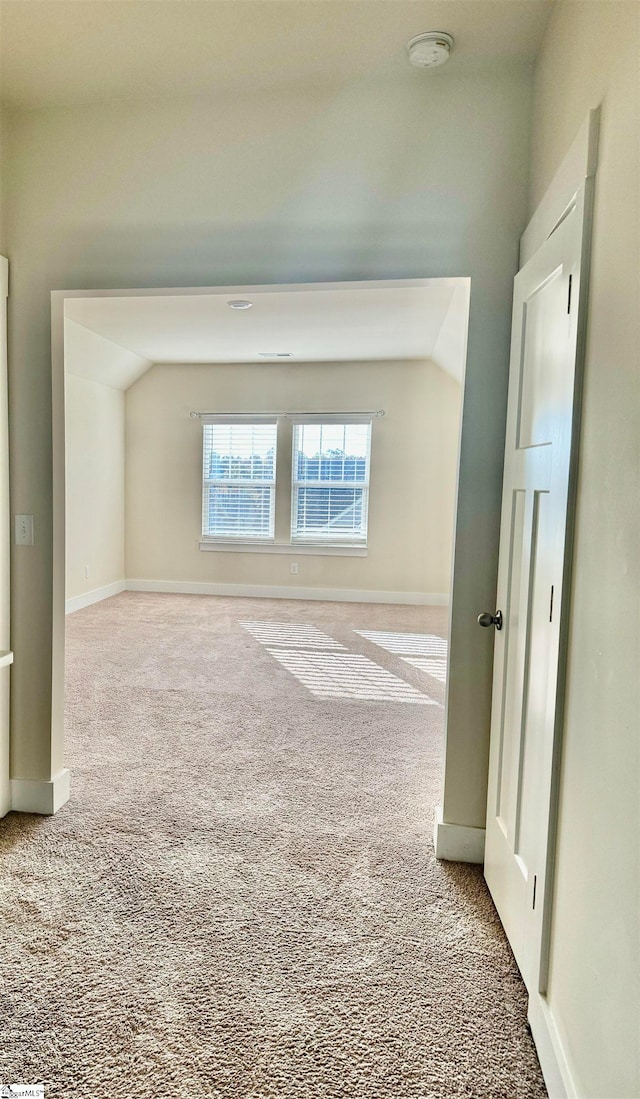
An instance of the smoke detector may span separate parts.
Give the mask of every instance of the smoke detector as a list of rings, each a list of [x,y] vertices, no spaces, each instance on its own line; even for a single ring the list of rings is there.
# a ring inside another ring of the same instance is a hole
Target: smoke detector
[[[454,40],[452,36],[445,32],[427,32],[418,35],[411,39],[407,45],[407,50],[410,63],[417,68],[433,68],[445,64],[449,58],[450,52],[453,46]]]

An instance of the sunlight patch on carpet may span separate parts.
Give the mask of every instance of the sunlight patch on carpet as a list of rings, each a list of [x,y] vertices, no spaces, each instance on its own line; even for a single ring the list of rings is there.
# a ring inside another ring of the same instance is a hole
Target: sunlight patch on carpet
[[[284,645],[317,649],[327,649],[342,650],[346,647],[312,625],[253,621],[241,621],[239,624],[261,643],[267,645]]]
[[[357,634],[414,667],[445,684],[447,676],[447,641],[436,635],[428,635],[390,632],[386,631],[367,631],[355,630]]]
[[[400,658],[406,663],[417,668],[442,683],[446,683],[447,673],[446,658],[408,657],[404,656]]]
[[[355,633],[391,653],[399,655],[411,655],[428,657],[447,656],[447,641],[439,636],[381,631],[370,631],[356,630]]]
[[[300,651],[267,648],[267,651],[318,698],[346,698],[358,701],[401,702],[424,705],[438,705],[437,702],[364,656],[357,654]]]

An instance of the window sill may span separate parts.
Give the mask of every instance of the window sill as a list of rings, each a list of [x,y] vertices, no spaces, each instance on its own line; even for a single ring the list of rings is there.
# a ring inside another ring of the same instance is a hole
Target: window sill
[[[368,556],[368,547],[364,545],[356,545],[266,542],[262,543],[254,542],[230,541],[217,540],[215,541],[199,541],[199,547],[201,551],[227,552],[287,554],[291,556],[305,555],[322,556],[339,556],[364,557]]]

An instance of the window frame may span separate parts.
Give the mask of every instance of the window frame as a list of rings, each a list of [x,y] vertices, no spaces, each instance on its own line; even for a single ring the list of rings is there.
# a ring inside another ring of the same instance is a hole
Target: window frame
[[[290,471],[291,475],[291,500],[290,543],[292,547],[315,546],[332,546],[348,548],[368,548],[369,503],[371,471],[372,416],[352,415],[346,414],[313,414],[291,417],[292,425],[292,437]],[[368,426],[365,474],[365,481],[311,481],[299,479],[297,475],[297,429],[305,425],[332,426],[330,425],[349,426],[358,424]],[[298,533],[297,523],[298,495],[300,488],[334,488],[356,489],[362,492],[362,509],[361,534],[331,534],[323,535]]]
[[[278,440],[278,416],[243,415],[239,413],[231,415],[209,415],[202,418],[202,464],[201,487],[202,496],[201,515],[201,546],[229,544],[233,545],[262,546],[275,542],[276,499]],[[263,425],[275,427],[274,444],[273,475],[272,479],[262,478],[251,479],[243,478],[211,478],[206,475],[207,452],[206,447],[206,434],[207,428],[224,425],[250,427]],[[251,535],[244,532],[236,534],[227,532],[216,534],[209,533],[208,522],[209,511],[208,496],[208,489],[218,486],[244,488],[266,488],[270,489],[269,504],[269,532],[265,535]]]

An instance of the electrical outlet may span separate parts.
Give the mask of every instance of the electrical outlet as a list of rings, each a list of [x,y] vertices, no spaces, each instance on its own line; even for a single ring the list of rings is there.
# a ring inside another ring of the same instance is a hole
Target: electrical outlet
[[[16,545],[34,545],[34,519],[33,515],[15,514],[15,541]]]
[[[90,574],[89,566],[85,564],[84,569],[84,578],[87,579],[89,578],[89,572]]]
[[[297,575],[299,572],[299,566],[298,562],[291,562],[290,570],[292,575]]]

